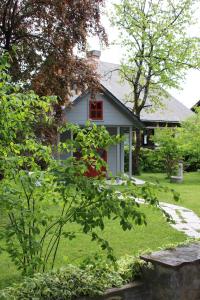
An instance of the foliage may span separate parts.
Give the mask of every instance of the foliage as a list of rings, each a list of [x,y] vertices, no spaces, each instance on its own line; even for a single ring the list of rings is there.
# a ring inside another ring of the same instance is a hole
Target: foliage
[[[88,35],[98,35],[101,41],[106,43],[107,39],[103,26],[101,25],[100,18],[101,9],[104,3],[104,0],[63,1],[41,0],[26,0],[22,1],[16,0],[2,0],[0,3],[0,54],[5,50],[9,52],[12,60],[12,68],[11,68],[13,79],[29,83],[32,81],[32,86],[37,93],[41,95],[58,95],[62,100],[61,105],[69,100],[69,97],[72,90],[84,90],[88,87],[93,88],[97,83],[97,76],[93,65],[83,58],[76,55],[74,48],[81,52],[86,50]]]
[[[163,172],[165,168],[164,169],[165,163],[164,165],[164,160],[158,148],[153,149],[145,148],[141,148],[140,155],[140,171],[145,172]],[[125,147],[125,172],[128,172],[129,164],[129,147]],[[133,150],[134,152],[134,147]]]
[[[179,141],[182,146],[182,152],[183,150],[185,156],[188,158],[188,162],[191,164],[196,164],[196,168],[197,170],[199,166],[200,168],[200,108],[196,108],[195,114],[191,117],[186,120],[186,121],[182,122],[181,127],[182,128],[179,135]]]
[[[152,138],[154,142],[158,144],[160,154],[164,161],[164,163],[165,169],[168,177],[169,179],[171,175],[173,175],[177,168],[178,162],[182,157],[182,153],[180,145],[178,136],[180,131],[176,128],[172,128],[164,127],[166,128],[155,129],[155,134]]]
[[[160,1],[142,0],[123,0],[119,4],[115,4],[116,15],[112,18],[113,23],[120,31],[120,37],[119,41],[124,47],[126,51],[121,66],[121,79],[128,82],[131,88],[131,92],[127,97],[127,101],[132,104],[132,110],[139,119],[143,108],[149,111],[154,110],[163,105],[162,102],[163,97],[171,98],[164,90],[170,88],[178,88],[181,81],[184,77],[186,70],[190,68],[198,68],[200,63],[198,54],[200,50],[199,38],[189,36],[189,28],[194,22],[195,1],[191,0],[164,0]],[[136,145],[133,157],[134,168],[136,173],[138,172],[141,141],[141,135],[140,130],[136,130]],[[149,105],[151,108],[144,108]]]
[[[130,185],[130,191],[125,198],[114,192],[112,188],[106,185],[100,173],[99,178],[94,179],[84,176],[89,167],[94,167],[101,172],[102,167],[106,168],[105,162],[98,156],[97,149],[104,149],[119,141],[119,137],[111,137],[104,127],[94,125],[87,123],[83,129],[73,125],[67,125],[59,131],[72,130],[74,137],[73,141],[69,140],[59,145],[59,151],[75,152],[80,151],[81,155],[79,159],[71,157],[63,161],[53,159],[51,147],[44,146],[34,133],[34,128],[41,119],[44,124],[51,122],[52,110],[51,110],[53,98],[40,98],[32,92],[22,93],[19,87],[13,85],[7,71],[6,58],[2,57],[0,77],[1,77],[0,102],[1,123],[0,130],[0,151],[1,165],[5,176],[0,183],[0,202],[1,210],[9,217],[1,229],[0,237],[4,242],[1,249],[7,252],[16,266],[26,274],[31,274],[37,271],[44,271],[49,267],[53,268],[61,239],[66,239],[70,240],[76,237],[77,232],[69,231],[67,225],[73,223],[80,225],[78,234],[83,233],[91,236],[91,241],[97,241],[103,250],[107,250],[109,259],[114,259],[113,252],[108,242],[98,234],[98,230],[103,231],[106,219],[117,219],[123,230],[131,230],[134,224],[142,224],[146,222],[145,217],[138,209],[138,205],[135,200],[141,193],[135,185]],[[148,186],[143,191],[144,196],[148,203],[158,207],[158,201]],[[46,168],[41,169],[41,161],[46,162]]]
[[[56,103],[56,98],[52,97],[38,97],[33,91],[25,92],[19,86],[12,83],[11,78],[8,74],[8,70],[9,66],[8,61],[8,56],[6,54],[0,57],[0,138],[0,166],[5,172],[8,167],[8,163],[12,163],[14,169],[15,164],[17,164],[21,167],[23,166],[29,169],[32,163],[32,168],[37,167],[37,163],[42,159],[48,161],[49,159],[50,148],[42,145],[40,140],[37,140],[35,133],[35,129],[38,123],[42,126],[50,126],[52,118],[51,119],[52,111],[52,103]]]
[[[165,162],[161,152],[159,148],[151,149],[146,148],[142,148],[141,150],[140,163],[141,170],[144,172],[153,172],[157,173],[158,172],[163,172],[165,169]]]
[[[9,300],[33,299],[42,299],[51,300],[55,299],[64,300],[72,299],[85,296],[93,297],[104,293],[107,288],[120,287],[124,284],[130,283],[137,279],[141,278],[143,271],[152,268],[152,265],[140,260],[136,257],[130,256],[126,256],[117,261],[115,265],[109,263],[97,255],[94,259],[86,260],[84,265],[79,267],[71,265],[68,266],[59,270],[41,274],[35,274],[32,278],[26,277],[22,283],[13,285],[13,286],[0,291],[0,299],[4,300],[11,299]],[[181,246],[185,246],[196,241],[189,239],[184,242],[178,242],[164,246],[159,250],[171,250]],[[153,253],[149,250],[144,253]]]
[[[72,299],[77,297],[102,295],[107,288],[115,287],[119,287],[126,283],[131,281],[140,276],[140,269],[144,263],[132,257],[128,257],[118,262],[115,267],[107,262],[100,260],[96,263],[87,264],[84,268],[77,267],[70,265],[60,270],[48,273],[41,274],[37,274],[32,278],[26,278],[22,283],[6,289],[0,292],[0,298],[14,300],[22,299],[27,300],[31,298],[38,299],[64,299]]]

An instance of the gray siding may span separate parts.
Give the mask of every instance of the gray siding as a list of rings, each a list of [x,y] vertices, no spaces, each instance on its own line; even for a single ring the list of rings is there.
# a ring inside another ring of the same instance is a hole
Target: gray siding
[[[104,110],[103,115],[104,119],[101,121],[92,121],[100,125],[124,126],[128,126],[133,125],[133,121],[129,115],[127,114],[118,107],[113,101],[103,94],[98,94],[96,97],[97,100],[103,100],[103,108]],[[80,125],[84,125],[85,123],[89,118],[89,105],[90,95],[88,92],[88,94],[84,96],[79,100],[74,103],[73,103],[71,108],[66,110],[65,112],[66,116],[66,120],[71,123],[79,124]]]
[[[117,145],[115,145],[111,146],[108,150],[108,162],[109,170],[112,174],[114,176],[121,174],[119,173],[124,173],[124,144],[123,141],[120,145],[120,154],[119,161],[120,159],[119,169],[116,168],[118,167],[117,160]],[[117,128],[107,128],[107,129],[111,136],[112,135],[116,135],[117,133]]]

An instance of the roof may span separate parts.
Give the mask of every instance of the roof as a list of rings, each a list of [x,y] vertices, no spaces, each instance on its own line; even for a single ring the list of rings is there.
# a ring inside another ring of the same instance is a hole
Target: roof
[[[117,98],[103,85],[101,85],[102,92],[113,102],[119,107],[121,111],[123,111],[125,115],[131,119],[137,127],[138,128],[144,128],[144,126],[140,120],[136,117],[126,105]],[[81,101],[83,94],[81,94],[81,95],[73,97],[71,100],[73,103],[74,104],[75,104],[80,101]],[[90,91],[86,91],[85,94],[88,94],[89,92]]]
[[[141,120],[144,122],[168,122],[179,123],[191,116],[193,112],[172,96],[168,93],[166,93],[167,96],[162,99],[163,107],[152,111],[153,106],[148,102],[149,106],[143,109],[141,113]],[[131,92],[131,88],[128,82],[121,82],[119,71],[120,65],[104,62],[99,61],[98,66],[98,70],[101,76],[101,84],[113,95],[122,103],[126,105],[130,110],[131,106],[131,103],[127,101],[127,97]]]
[[[191,107],[192,112],[193,110],[194,112],[196,107],[200,107],[200,100],[195,104]]]

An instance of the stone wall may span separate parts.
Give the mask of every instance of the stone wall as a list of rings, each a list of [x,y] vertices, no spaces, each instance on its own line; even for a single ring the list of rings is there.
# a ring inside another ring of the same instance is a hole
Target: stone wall
[[[194,243],[186,246],[178,247],[175,249],[157,252],[147,256],[142,256],[141,258],[148,262],[151,262],[153,265],[153,269],[147,273],[146,278],[147,282],[151,287],[151,293],[154,300],[200,300],[200,243]]]
[[[109,289],[103,296],[90,299],[85,297],[78,300],[200,300],[200,243],[194,243],[186,246],[178,247],[175,249],[156,252],[150,255],[142,256],[140,258],[152,264],[152,268],[143,271],[142,281],[129,284],[118,289]]]

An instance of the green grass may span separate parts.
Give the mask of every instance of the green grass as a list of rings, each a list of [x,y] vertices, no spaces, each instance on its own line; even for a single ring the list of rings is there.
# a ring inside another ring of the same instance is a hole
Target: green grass
[[[107,221],[106,227],[103,236],[109,240],[111,245],[114,249],[115,253],[118,258],[127,254],[132,255],[139,254],[137,253],[150,249],[155,250],[165,245],[177,242],[181,242],[186,239],[185,235],[171,228],[169,224],[166,223],[160,212],[155,209],[143,206],[142,205],[141,211],[146,214],[148,225],[146,226],[137,226],[131,231],[124,232],[116,221]],[[95,242],[91,242],[88,236],[80,234],[76,239],[71,241],[63,240],[60,246],[56,267],[60,267],[68,263],[78,264],[83,259],[87,256],[97,253],[103,253]],[[0,254],[0,288],[3,288],[19,280],[20,280],[20,275],[16,268],[9,258],[6,254]],[[74,229],[74,230],[78,229],[76,225],[70,225],[69,230]]]
[[[155,250],[173,243],[182,242],[188,238],[182,233],[175,230],[167,223],[165,221],[162,215],[158,210],[142,205],[140,209],[147,217],[148,226],[137,226],[131,231],[124,232],[116,221],[106,221],[106,227],[103,233],[103,237],[107,238],[114,249],[115,254],[119,258],[127,254],[130,255],[134,255],[149,249]],[[139,178],[153,182],[157,180],[161,183],[177,190],[181,195],[181,199],[177,204],[193,209],[196,213],[200,215],[200,173],[190,173],[184,175],[184,184],[170,184],[165,178],[165,174],[144,174]],[[73,241],[63,240],[61,243],[58,255],[56,267],[61,267],[68,263],[77,264],[87,256],[102,252],[99,247],[95,242],[91,242],[89,237],[81,234]],[[10,260],[10,258],[5,254],[0,254],[0,288],[3,288],[21,279],[20,274]],[[168,202],[174,202],[171,197],[170,193],[160,193],[159,198],[160,200]],[[78,226],[73,224],[68,227],[68,230],[78,230]],[[2,222],[2,217],[0,220],[0,225]]]
[[[172,196],[171,193],[169,193],[163,192],[159,193],[159,200],[165,202],[167,202],[183,206],[192,210],[198,214],[200,217],[200,172],[190,172],[186,173],[185,171],[184,176],[184,182],[182,183],[170,183],[165,174],[157,173],[156,174],[150,173],[143,174],[137,178],[139,178],[150,182],[154,182],[158,181],[161,185],[171,188],[180,193],[180,200],[177,202],[174,201]]]

